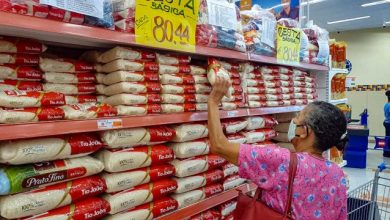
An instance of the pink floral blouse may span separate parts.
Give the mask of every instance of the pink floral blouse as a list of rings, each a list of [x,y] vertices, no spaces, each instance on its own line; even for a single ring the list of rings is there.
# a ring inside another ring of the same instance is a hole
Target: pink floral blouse
[[[347,181],[341,168],[337,165],[329,161],[312,156],[307,153],[297,153],[298,160],[297,171],[293,186],[293,196],[292,207],[294,220],[311,220],[315,219],[328,220],[347,220]],[[290,155],[289,150],[272,145],[268,145],[264,147],[258,147],[243,144],[240,148],[239,159],[240,177],[252,180],[255,184],[264,189],[262,199],[268,206],[282,213],[284,212],[287,198],[288,178]]]

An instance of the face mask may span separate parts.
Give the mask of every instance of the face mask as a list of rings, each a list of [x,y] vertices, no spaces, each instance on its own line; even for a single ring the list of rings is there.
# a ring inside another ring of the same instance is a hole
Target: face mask
[[[297,126],[292,119],[289,126],[288,135],[288,140],[291,142],[296,136],[296,130]]]

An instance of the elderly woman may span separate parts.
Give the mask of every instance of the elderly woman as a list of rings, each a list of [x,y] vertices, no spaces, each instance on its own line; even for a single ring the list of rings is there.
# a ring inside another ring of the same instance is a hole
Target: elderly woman
[[[347,204],[346,181],[343,171],[337,165],[326,160],[322,157],[322,153],[334,146],[342,150],[345,144],[345,136],[347,123],[344,115],[336,106],[323,102],[315,102],[310,104],[291,122],[288,135],[297,153],[297,169],[293,184],[291,214],[293,219],[300,220],[311,220],[315,219],[328,220],[342,220],[347,219]],[[228,90],[229,82],[218,77],[208,100],[208,113],[209,135],[212,152],[222,156],[230,162],[239,166],[239,175],[250,180],[263,190],[260,202],[279,213],[285,213],[286,206],[290,158],[290,151],[273,145],[259,147],[243,144],[230,143],[224,134],[221,126],[218,108],[219,103]]]

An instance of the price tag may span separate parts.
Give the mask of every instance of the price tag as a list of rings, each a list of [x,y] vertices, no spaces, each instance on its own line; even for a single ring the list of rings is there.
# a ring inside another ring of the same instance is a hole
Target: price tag
[[[300,60],[300,58],[301,30],[292,28],[284,27],[286,26],[277,25],[277,60],[279,63],[286,64],[299,64]]]
[[[105,120],[98,120],[97,123],[98,129],[108,129],[121,128],[123,124],[122,121],[122,119],[107,119]]]
[[[200,0],[136,0],[136,11],[135,26],[136,42],[141,44],[164,48],[191,52],[195,52],[195,36]]]

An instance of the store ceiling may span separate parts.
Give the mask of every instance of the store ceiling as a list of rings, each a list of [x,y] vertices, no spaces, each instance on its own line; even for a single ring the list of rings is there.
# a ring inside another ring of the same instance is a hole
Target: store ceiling
[[[386,27],[390,29],[390,1],[387,3],[369,7],[361,7],[362,4],[371,3],[379,0],[326,0],[312,5],[310,5],[310,20],[314,20],[314,23],[326,29],[330,32],[334,32],[341,31],[361,29],[383,27],[385,22],[389,22]],[[360,17],[364,16],[371,16],[370,18],[340,23],[332,24],[326,23],[329,22]]]

